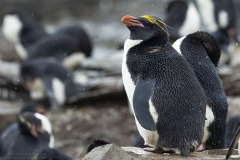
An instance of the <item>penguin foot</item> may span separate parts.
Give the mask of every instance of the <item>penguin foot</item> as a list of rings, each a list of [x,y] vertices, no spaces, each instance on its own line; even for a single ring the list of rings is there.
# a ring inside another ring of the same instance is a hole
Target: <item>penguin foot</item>
[[[158,151],[157,148],[153,147],[147,147],[143,148],[144,151],[153,152],[157,152]]]
[[[171,154],[176,153],[174,151],[170,150],[167,151],[160,148],[152,147],[147,147],[142,149],[145,151],[156,153],[162,153],[162,154],[166,153]]]
[[[202,144],[201,145],[200,144],[196,150],[197,152],[201,152],[201,151],[205,150],[205,146],[206,145]]]

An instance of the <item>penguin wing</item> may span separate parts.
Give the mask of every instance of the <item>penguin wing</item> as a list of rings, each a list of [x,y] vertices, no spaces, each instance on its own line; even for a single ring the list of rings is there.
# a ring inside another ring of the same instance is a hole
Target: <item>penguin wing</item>
[[[233,152],[237,144],[240,137],[240,127],[239,127],[232,141],[227,154],[226,157],[226,159],[230,159],[229,158]]]
[[[52,83],[53,78],[52,77],[44,76],[43,79],[44,84],[47,97],[51,104],[52,105],[57,105],[58,103],[58,102],[54,94]]]
[[[148,130],[152,130],[152,131],[156,130],[156,126],[151,115],[149,111],[149,100],[153,92],[153,87],[155,83],[155,81],[151,79],[144,79],[138,78],[135,89],[133,97],[133,107],[136,118],[142,127]]]

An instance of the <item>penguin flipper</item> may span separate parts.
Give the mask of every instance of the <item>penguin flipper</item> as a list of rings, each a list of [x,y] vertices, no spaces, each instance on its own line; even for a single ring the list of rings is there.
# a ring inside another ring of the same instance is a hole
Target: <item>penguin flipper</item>
[[[148,130],[156,131],[156,126],[151,115],[149,111],[149,100],[152,94],[155,81],[151,79],[144,79],[138,78],[135,89],[133,97],[133,107],[136,118],[142,127]]]
[[[227,154],[226,156],[226,160],[227,159],[230,157],[234,150],[237,144],[240,137],[240,127],[239,127],[232,141]]]

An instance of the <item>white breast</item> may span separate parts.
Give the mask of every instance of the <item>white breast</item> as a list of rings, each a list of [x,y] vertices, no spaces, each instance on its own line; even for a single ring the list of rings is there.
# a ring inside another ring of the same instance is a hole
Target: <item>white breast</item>
[[[207,140],[210,135],[210,133],[208,129],[208,128],[212,123],[214,120],[214,115],[211,108],[207,105],[206,110],[206,115],[205,115],[206,117],[204,129],[204,135],[202,140],[202,144],[205,144]]]
[[[140,134],[143,138],[145,142],[145,145],[155,146],[158,138],[158,135],[156,131],[151,131],[147,130],[141,126],[137,119],[136,120],[135,114],[133,108],[133,96],[135,88],[135,86],[132,79],[126,63],[127,61],[126,56],[127,58],[127,54],[130,48],[134,47],[134,46],[139,44],[143,41],[141,40],[134,40],[128,39],[125,41],[124,48],[124,53],[122,65],[122,74],[123,82],[128,98],[130,105],[132,113],[133,112],[138,130]]]
[[[201,29],[201,21],[199,13],[198,14],[196,7],[192,4],[194,3],[189,3],[189,5],[186,16],[185,20],[183,24],[179,30],[179,32],[180,36],[184,36],[197,31]]]
[[[181,37],[183,38],[180,38],[174,42],[175,43],[171,46],[181,55],[182,55],[180,47],[181,47],[182,42],[185,38],[186,37]]]
[[[48,133],[50,136],[49,147],[52,148],[54,147],[54,137],[52,133],[52,126],[50,122],[47,117],[38,113],[35,113],[35,116],[39,119],[41,120],[43,130],[47,132],[48,132]]]
[[[5,17],[4,15],[2,26],[2,31],[5,38],[9,41],[13,43],[16,43],[20,41],[19,38],[20,31],[22,30],[23,26],[23,25],[17,15],[6,15]]]
[[[196,2],[198,6],[200,13],[202,17],[203,23],[205,26],[206,27],[206,31],[211,32],[213,32],[217,31],[218,27],[216,23],[216,21],[214,17],[214,5],[212,0],[196,0]]]

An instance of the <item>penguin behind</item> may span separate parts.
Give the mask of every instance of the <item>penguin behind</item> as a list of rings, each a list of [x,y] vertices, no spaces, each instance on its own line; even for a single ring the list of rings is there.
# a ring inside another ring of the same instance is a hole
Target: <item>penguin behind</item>
[[[182,0],[173,0],[175,1],[171,1],[167,4],[165,22],[167,24],[173,28],[169,30],[170,38],[171,42],[173,42],[179,38],[183,36],[187,35],[196,31],[201,30],[201,20],[200,16],[196,7],[192,1]],[[193,22],[194,20],[194,24]]]
[[[196,0],[196,5],[197,5],[204,29],[206,31],[214,36],[221,48],[224,54],[223,55],[221,59],[221,63],[225,64],[229,64],[231,60],[231,55],[235,47],[235,43],[238,42],[237,36],[236,13],[236,8],[233,0]]]
[[[12,8],[5,12],[7,13],[3,16],[2,29],[3,34],[6,39],[14,44],[17,53],[22,60],[24,60],[28,58],[28,54],[27,49],[39,40],[46,36],[47,34],[45,30],[41,24],[34,19],[33,15],[30,15],[22,11],[18,10],[14,8]]]
[[[81,95],[90,88],[75,83],[72,72],[63,67],[59,63],[54,60],[50,59],[37,59],[31,61],[25,62],[22,66],[20,72],[26,87],[30,92],[31,98],[35,100],[42,100],[46,99],[49,100],[52,106],[62,106],[67,103],[71,103],[77,100],[79,95]]]
[[[195,32],[184,37],[176,41],[173,46],[178,52],[181,55],[187,60],[193,69],[201,85],[204,90],[207,100],[206,115],[206,120],[204,130],[204,136],[202,141],[203,147],[202,149],[222,149],[226,147],[225,139],[226,133],[226,122],[228,106],[227,100],[222,83],[217,68],[221,52],[219,47],[215,39],[209,34],[205,32]]]
[[[130,31],[130,38],[125,41],[124,50],[124,56],[122,66],[122,74],[124,85],[130,104],[133,109],[136,123],[139,132],[145,141],[145,145],[153,146],[155,149],[179,153],[183,156],[189,156],[191,152],[195,151],[200,144],[202,139],[205,120],[206,101],[204,92],[193,71],[189,64],[171,45],[169,41],[169,36],[166,27],[167,25],[158,18],[157,17],[145,15],[141,17],[125,16],[121,19]]]

